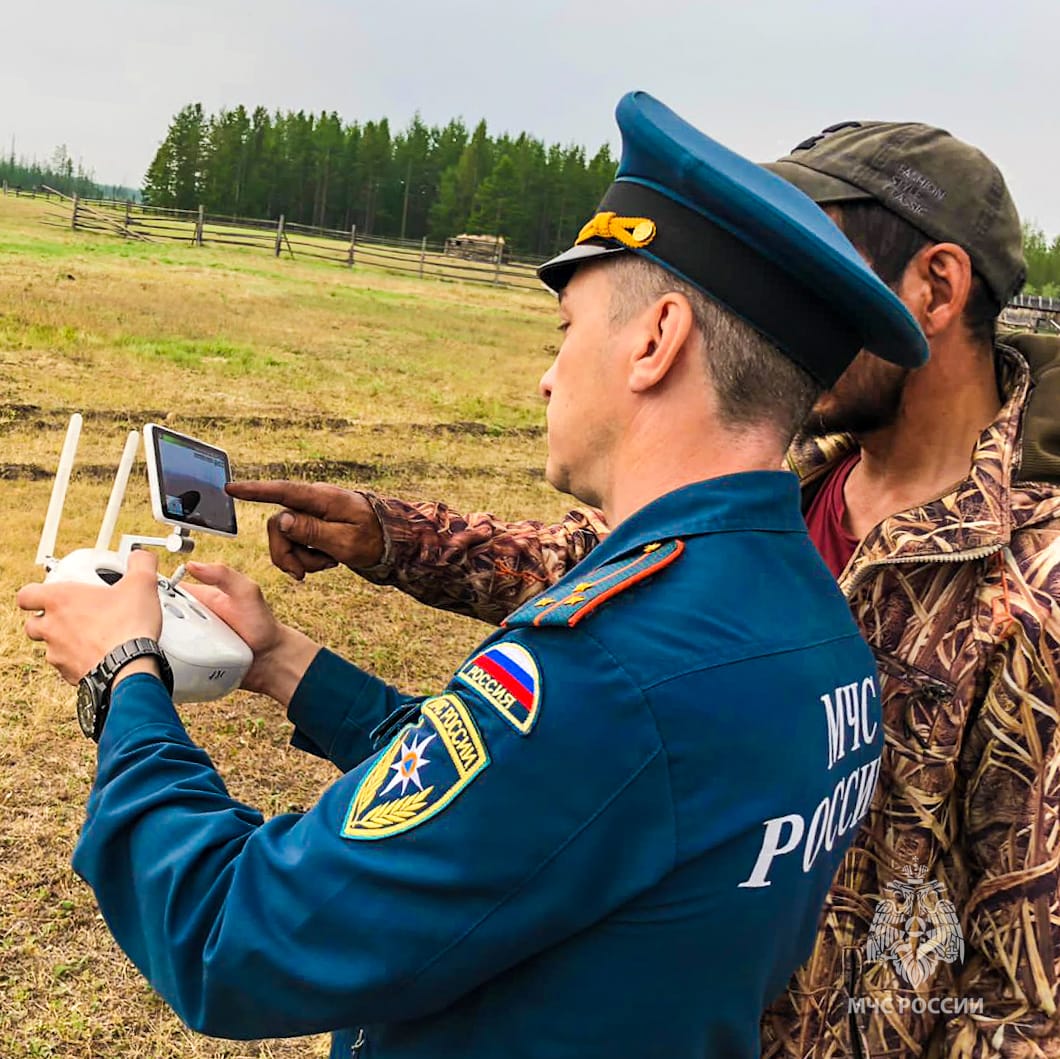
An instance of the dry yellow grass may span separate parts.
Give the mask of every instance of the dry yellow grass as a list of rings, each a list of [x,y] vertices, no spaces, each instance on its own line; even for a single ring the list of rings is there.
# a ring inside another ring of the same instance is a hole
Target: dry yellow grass
[[[39,649],[24,638],[12,597],[19,585],[40,575],[32,563],[68,413],[87,412],[79,461],[68,500],[58,551],[93,543],[125,432],[157,417],[228,447],[238,474],[284,471],[293,476],[347,481],[410,496],[442,496],[458,507],[554,517],[566,508],[540,477],[544,451],[535,386],[553,344],[554,311],[548,297],[271,259],[255,251],[147,247],[40,226],[41,204],[0,197],[0,477],[5,541],[0,557],[0,721],[0,1056],[147,1059],[324,1056],[325,1039],[240,1043],[209,1040],[186,1031],[114,946],[90,893],[68,867],[94,768],[93,747],[81,737],[73,713],[73,693],[43,663]],[[234,542],[201,538],[196,557],[226,560],[260,580],[281,616],[394,683],[421,692],[436,686],[486,630],[476,622],[425,610],[394,591],[370,587],[345,570],[293,584],[269,565],[264,539],[265,510],[241,505],[241,536]],[[234,795],[270,814],[309,805],[334,775],[330,767],[288,748],[288,724],[274,703],[240,692],[225,701],[183,709],[192,733],[210,752]],[[118,530],[154,531],[140,475],[133,480]]]

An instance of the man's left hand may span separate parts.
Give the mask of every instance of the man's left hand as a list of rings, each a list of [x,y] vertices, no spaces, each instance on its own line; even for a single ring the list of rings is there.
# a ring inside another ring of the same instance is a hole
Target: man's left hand
[[[65,582],[35,583],[23,586],[16,598],[19,608],[32,613],[25,623],[25,630],[30,639],[47,644],[46,659],[68,683],[75,684],[98,664],[109,651],[132,638],[145,637],[158,640],[161,634],[162,616],[157,587],[157,556],[145,550],[135,550],[130,554],[125,575],[114,586],[97,586]]]

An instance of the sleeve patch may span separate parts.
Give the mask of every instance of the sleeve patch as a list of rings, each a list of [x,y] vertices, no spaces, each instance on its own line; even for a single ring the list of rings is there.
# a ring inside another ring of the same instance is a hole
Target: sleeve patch
[[[341,831],[342,837],[355,840],[381,839],[407,831],[423,823],[446,808],[490,762],[488,752],[468,708],[456,694],[446,694],[423,701],[418,723],[404,728],[381,753],[373,766],[365,773],[355,791]]]
[[[632,555],[627,554],[593,569],[583,571],[583,563],[574,569],[581,572],[563,580],[550,593],[529,601],[512,613],[502,624],[504,628],[554,626],[573,627],[608,600],[660,571],[680,557],[684,549],[684,541],[673,539],[647,545]]]
[[[492,706],[521,734],[528,735],[536,722],[541,694],[541,680],[539,667],[530,651],[522,645],[508,641],[500,641],[478,653],[462,666],[455,678],[475,691]]]

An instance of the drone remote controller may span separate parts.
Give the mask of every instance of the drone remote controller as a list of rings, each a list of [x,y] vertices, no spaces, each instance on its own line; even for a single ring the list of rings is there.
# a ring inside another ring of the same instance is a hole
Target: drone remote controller
[[[59,561],[53,558],[57,532],[83,419],[79,414],[71,416],[36,560],[47,570],[45,581],[113,585],[124,576],[128,555],[135,548],[158,545],[173,553],[189,553],[195,545],[190,536],[191,528],[235,536],[234,510],[222,487],[229,474],[223,451],[151,424],[145,429],[153,511],[176,529],[166,538],[123,536],[118,552],[109,548],[131,469],[139,446],[139,433],[130,431],[95,547],[78,549]],[[202,702],[220,698],[238,688],[254,657],[248,645],[223,621],[177,584],[178,578],[158,577],[158,590],[163,619],[160,645],[174,673],[174,702]],[[178,493],[169,493],[177,484],[189,486]]]

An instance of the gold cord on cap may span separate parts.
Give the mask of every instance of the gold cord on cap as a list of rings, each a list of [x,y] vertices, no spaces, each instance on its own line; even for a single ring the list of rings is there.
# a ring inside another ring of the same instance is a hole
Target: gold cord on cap
[[[613,212],[600,212],[584,225],[575,241],[575,246],[592,238],[612,239],[632,249],[640,248],[649,244],[656,236],[656,223],[650,219],[641,217],[619,217]]]

